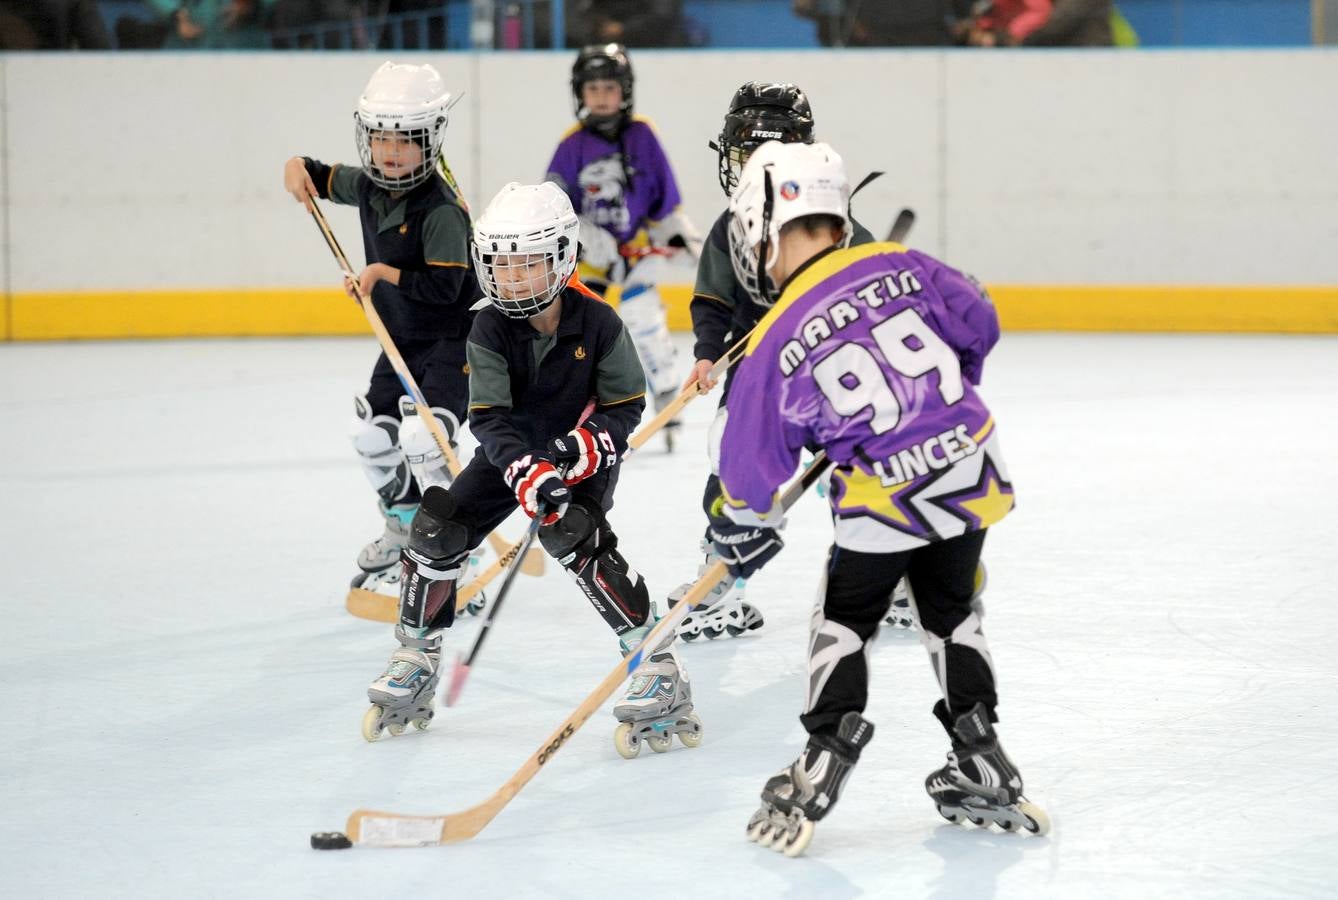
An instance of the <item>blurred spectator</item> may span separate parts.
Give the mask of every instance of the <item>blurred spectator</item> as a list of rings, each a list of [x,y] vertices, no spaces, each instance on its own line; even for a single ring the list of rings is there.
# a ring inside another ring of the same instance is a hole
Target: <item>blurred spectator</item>
[[[827,46],[941,46],[955,43],[955,21],[968,17],[971,0],[793,0],[792,9],[798,15],[817,20],[819,42]]]
[[[967,21],[966,42],[971,45],[985,47],[1019,45],[1030,35],[1046,23],[1053,11],[1051,0],[984,0],[972,6],[973,18]]]
[[[379,22],[389,19],[374,37],[378,49],[419,49],[446,50],[448,37],[445,0],[371,0],[368,5],[368,14]]]
[[[1033,31],[1021,42],[1023,46],[1113,46],[1111,21],[1113,13],[1112,0],[1053,0],[1053,11],[1045,24]]]
[[[620,43],[630,48],[663,47],[678,47],[687,45],[687,35],[682,9],[682,0],[568,0],[567,47],[579,47],[596,44]]]
[[[162,46],[171,49],[247,49],[268,48],[271,44],[262,24],[275,0],[148,0],[149,5],[161,13],[167,21],[167,34]]]
[[[23,50],[111,49],[111,41],[95,0],[0,0],[0,49]]]
[[[270,22],[274,49],[342,48],[350,46],[359,49],[367,48],[366,32],[363,27],[361,10],[353,0],[274,0],[273,10]]]

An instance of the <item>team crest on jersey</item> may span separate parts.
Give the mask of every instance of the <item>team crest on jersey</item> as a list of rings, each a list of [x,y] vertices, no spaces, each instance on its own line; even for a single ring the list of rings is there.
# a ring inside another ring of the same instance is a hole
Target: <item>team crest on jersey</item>
[[[583,346],[578,346],[574,353],[575,359],[580,360],[584,360],[586,357],[586,353]]]
[[[779,192],[781,197],[788,201],[796,200],[800,193],[800,187],[797,182],[791,180],[783,183],[780,187]]]
[[[403,235],[407,234],[408,230],[408,223],[403,223],[398,230],[399,234]]]

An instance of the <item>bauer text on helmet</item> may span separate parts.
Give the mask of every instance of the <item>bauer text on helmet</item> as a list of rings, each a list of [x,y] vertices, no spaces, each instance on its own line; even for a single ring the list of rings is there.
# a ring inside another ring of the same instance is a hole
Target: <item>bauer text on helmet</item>
[[[431,177],[443,144],[452,97],[439,73],[431,65],[414,65],[385,62],[373,75],[360,97],[355,115],[355,136],[363,168],[374,183],[388,191],[401,192],[413,189]]]
[[[827,143],[785,144],[773,141],[764,144],[752,153],[741,174],[739,183],[731,198],[729,231],[731,258],[736,277],[758,303],[771,306],[777,298],[778,286],[771,273],[777,262],[782,231],[788,224],[813,216],[827,217],[841,225],[840,247],[848,244],[851,232],[849,213],[850,186],[841,157]]]
[[[523,185],[513,182],[504,187],[493,199],[475,224],[472,253],[480,285],[491,304],[508,317],[523,320],[546,310],[571,279],[576,267],[579,221],[566,194],[554,184]]]

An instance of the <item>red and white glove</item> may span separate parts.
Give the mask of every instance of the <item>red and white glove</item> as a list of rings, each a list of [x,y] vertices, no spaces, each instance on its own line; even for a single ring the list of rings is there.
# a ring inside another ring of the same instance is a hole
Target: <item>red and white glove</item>
[[[595,422],[588,422],[566,434],[550,439],[547,448],[548,455],[557,463],[565,467],[564,481],[568,485],[573,485],[617,463],[618,453],[613,437],[606,428]]]
[[[504,481],[515,494],[520,507],[530,518],[540,518],[543,525],[549,525],[558,520],[565,511],[570,499],[570,492],[549,457],[541,453],[527,453],[513,461],[503,472]]]

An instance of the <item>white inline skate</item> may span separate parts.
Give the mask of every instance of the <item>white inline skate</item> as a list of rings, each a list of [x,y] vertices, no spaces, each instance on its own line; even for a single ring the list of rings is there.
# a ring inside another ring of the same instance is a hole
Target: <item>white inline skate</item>
[[[662,753],[670,749],[675,733],[686,747],[695,748],[700,744],[703,734],[701,721],[693,711],[690,681],[678,658],[670,635],[669,642],[650,654],[633,676],[626,698],[613,709],[614,715],[620,722],[614,732],[615,746],[620,755],[628,759],[638,757],[643,741],[655,752]],[[623,644],[624,653],[630,652],[626,640]]]
[[[958,823],[965,819],[979,827],[992,823],[1005,831],[1023,830],[1042,836],[1050,831],[1050,820],[1044,809],[1026,800],[1022,793],[1023,782],[1018,770],[1000,746],[984,705],[978,704],[955,720],[952,737],[954,749],[947,754],[947,765],[929,775],[926,780],[926,790],[935,803],[940,814],[950,822]]]
[[[724,635],[737,638],[746,632],[759,629],[765,622],[759,610],[744,601],[746,581],[726,576],[704,599],[681,620],[677,628],[677,635],[687,641],[694,641],[701,635],[712,641]],[[705,557],[697,572],[699,579],[711,565],[720,559],[704,539],[700,547]],[[667,598],[671,606],[687,594],[694,584],[686,583],[675,589]]]
[[[792,857],[802,854],[812,839],[815,823],[825,817],[836,804],[846,781],[863,748],[872,738],[875,726],[852,710],[844,715],[835,735],[811,735],[806,747],[797,760],[767,781],[761,794],[762,804],[749,821],[747,828],[748,839]]]
[[[392,654],[385,672],[372,683],[367,692],[371,705],[362,718],[362,735],[369,743],[378,740],[386,729],[394,736],[401,735],[410,724],[421,731],[427,728],[434,716],[434,694],[441,675],[440,667],[442,630],[409,629],[397,624],[394,634],[402,646]]]

